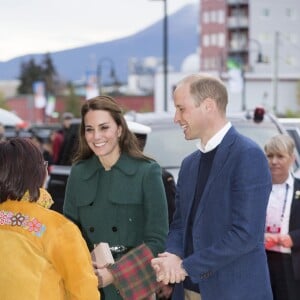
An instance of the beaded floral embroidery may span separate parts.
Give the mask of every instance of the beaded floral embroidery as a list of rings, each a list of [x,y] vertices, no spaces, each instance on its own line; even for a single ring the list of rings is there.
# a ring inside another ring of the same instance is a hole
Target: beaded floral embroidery
[[[3,225],[19,226],[26,230],[30,232],[34,235],[40,237],[42,236],[46,229],[46,226],[40,222],[36,218],[25,215],[20,213],[21,212],[15,213],[10,211],[0,210],[0,226]]]

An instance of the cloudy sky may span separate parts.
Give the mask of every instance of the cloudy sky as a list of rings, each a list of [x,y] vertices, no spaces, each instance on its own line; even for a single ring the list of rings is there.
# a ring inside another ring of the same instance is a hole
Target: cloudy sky
[[[163,17],[163,0],[127,0],[0,0],[0,61],[5,61],[24,54],[52,52],[114,39],[132,34],[148,26]],[[173,13],[187,4],[194,3],[198,3],[198,0],[167,0],[167,4],[168,14]]]

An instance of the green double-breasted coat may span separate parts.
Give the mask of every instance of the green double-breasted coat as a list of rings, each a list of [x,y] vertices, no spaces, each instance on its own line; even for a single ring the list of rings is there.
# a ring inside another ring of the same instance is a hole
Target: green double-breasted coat
[[[152,251],[154,256],[163,251],[168,228],[167,203],[161,175],[161,169],[157,162],[137,159],[122,154],[119,160],[109,171],[105,171],[96,155],[73,166],[67,184],[64,205],[64,214],[79,226],[90,250],[99,242],[107,242],[110,246],[121,245],[129,247],[135,247],[145,242]],[[106,299],[112,300],[121,299],[116,289],[112,285],[104,289]]]

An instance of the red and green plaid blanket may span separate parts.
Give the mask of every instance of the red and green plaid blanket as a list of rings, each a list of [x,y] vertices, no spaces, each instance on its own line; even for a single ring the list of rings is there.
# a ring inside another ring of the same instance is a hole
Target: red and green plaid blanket
[[[151,250],[144,244],[142,244],[127,253],[119,260],[115,263],[109,267],[115,279],[114,284],[119,291],[123,299],[137,300],[146,299],[151,299],[151,295],[158,289],[160,284],[156,280],[156,276],[154,271],[151,265],[151,260],[153,257]]]

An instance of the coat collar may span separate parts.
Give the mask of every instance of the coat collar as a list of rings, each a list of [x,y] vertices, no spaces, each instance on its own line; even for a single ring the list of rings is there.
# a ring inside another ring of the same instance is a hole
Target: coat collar
[[[126,154],[121,154],[120,158],[119,159],[116,164],[111,168],[113,169],[117,169],[119,170],[126,175],[133,175],[137,172],[139,164],[138,162],[139,160],[130,156]],[[82,178],[87,180],[88,179],[94,175],[98,170],[104,171],[104,168],[101,163],[99,159],[96,155],[93,155],[92,157],[86,160],[84,160],[78,163],[78,166],[82,165]]]

